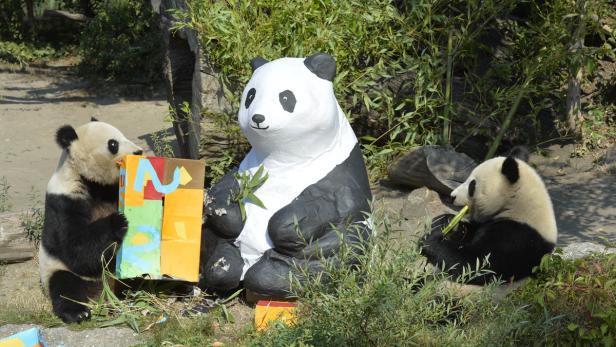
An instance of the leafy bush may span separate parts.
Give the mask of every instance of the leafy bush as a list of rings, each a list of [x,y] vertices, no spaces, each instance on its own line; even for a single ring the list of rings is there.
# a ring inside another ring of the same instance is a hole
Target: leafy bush
[[[27,29],[25,23],[25,16],[21,1],[0,1],[0,40],[8,40],[13,41],[22,40]]]
[[[95,4],[96,15],[87,25],[80,39],[80,46],[83,57],[80,67],[84,73],[119,80],[134,80],[142,82],[147,82],[160,79],[162,75],[162,43],[157,15],[153,11],[149,1],[104,0]]]
[[[465,298],[458,298],[454,292],[449,291],[442,285],[443,275],[424,268],[425,262],[413,242],[398,240],[400,234],[391,231],[395,228],[386,217],[373,217],[372,221],[379,221],[377,227],[379,234],[363,255],[357,255],[352,249],[344,249],[341,254],[342,261],[351,261],[357,264],[356,268],[340,266],[333,262],[324,263],[324,272],[305,281],[295,283],[294,289],[299,299],[298,320],[296,326],[275,325],[264,334],[254,336],[248,345],[265,346],[360,346],[427,345],[460,345],[471,344],[470,337],[481,336],[481,330],[472,327],[471,323],[486,324],[497,306],[488,295],[475,295]]]
[[[397,234],[387,232],[395,227],[385,219],[376,217],[382,221],[378,228],[380,232],[371,251],[355,258],[362,271],[328,264],[325,272],[295,287],[300,302],[297,325],[293,326],[277,324],[262,334],[253,334],[244,344],[254,346],[355,346],[426,345],[466,346],[597,345],[613,346],[616,336],[616,255],[591,257],[572,261],[563,259],[558,254],[545,256],[535,278],[524,283],[510,295],[500,299],[494,296],[497,286],[490,286],[462,297],[454,287],[443,287],[443,274],[435,274],[423,268],[424,260],[415,247],[392,238]]]
[[[31,206],[20,215],[20,222],[26,233],[28,240],[38,245],[41,239],[44,225],[44,210],[41,206],[41,202],[36,191],[33,186],[32,189],[28,196]]]
[[[533,326],[532,323],[518,332],[522,344],[538,341],[537,337],[542,337],[550,344],[570,345],[611,346],[616,345],[616,284],[616,255],[597,255],[575,260],[564,260],[558,252],[544,258],[538,270],[537,277],[524,286],[512,299],[517,305],[530,304],[528,311],[537,320],[545,320],[546,324]]]
[[[48,46],[35,45],[28,43],[17,43],[5,41],[0,41],[0,61],[19,65],[23,68],[34,62],[43,61],[52,57],[57,56],[59,52]]]
[[[417,144],[441,142],[450,143],[482,160],[491,142],[509,144],[513,142],[538,143],[544,136],[556,136],[554,122],[562,112],[566,92],[564,88],[571,66],[585,66],[596,57],[597,51],[610,49],[599,45],[571,54],[571,33],[576,26],[582,25],[589,35],[597,32],[597,23],[613,13],[608,0],[588,0],[580,25],[580,14],[573,1],[561,0],[548,1],[480,0],[450,1],[421,0],[412,2],[384,0],[358,1],[286,1],[261,0],[246,2],[193,0],[186,11],[175,13],[185,21],[180,25],[195,29],[200,35],[204,52],[209,62],[219,69],[233,105],[239,105],[238,97],[250,74],[249,61],[258,55],[270,60],[285,56],[306,56],[317,51],[328,52],[336,57],[339,74],[334,82],[337,96],[363,143],[363,149],[373,173],[378,174],[395,155]],[[231,120],[235,118],[235,110],[224,115]],[[499,131],[503,139],[494,140]]]

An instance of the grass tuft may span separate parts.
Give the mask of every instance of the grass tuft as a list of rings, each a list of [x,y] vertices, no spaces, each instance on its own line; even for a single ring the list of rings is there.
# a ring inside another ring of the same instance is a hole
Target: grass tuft
[[[3,175],[1,179],[0,177],[0,213],[4,212],[9,211],[12,206],[10,200],[9,191],[11,187],[6,177],[4,176]]]

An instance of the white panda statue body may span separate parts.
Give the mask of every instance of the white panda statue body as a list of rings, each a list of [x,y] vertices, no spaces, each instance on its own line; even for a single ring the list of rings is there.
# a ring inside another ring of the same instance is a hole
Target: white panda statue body
[[[354,133],[336,99],[332,84],[336,70],[335,59],[327,54],[318,53],[306,58],[282,58],[269,62],[261,58],[252,60],[253,75],[244,90],[238,115],[239,125],[253,147],[240,164],[236,172],[254,174],[261,166],[269,178],[254,192],[266,208],[245,201],[246,219],[242,221],[237,203],[230,203],[230,197],[238,188],[238,183],[231,171],[208,192],[214,202],[205,205],[206,221],[204,225],[202,264],[203,287],[219,291],[235,289],[242,281],[246,288],[259,295],[273,297],[283,297],[289,294],[289,273],[295,265],[316,269],[319,265],[319,257],[329,257],[336,254],[342,242],[357,240],[345,226],[364,222],[371,195],[364,162]],[[339,238],[337,232],[342,233],[344,241]],[[367,232],[362,223],[361,233]],[[225,214],[216,213],[224,208]]]
[[[455,205],[461,206],[468,205],[470,212],[469,222],[463,221],[446,236],[442,234],[441,228],[448,224],[454,215],[443,215],[434,219],[432,231],[422,243],[422,252],[432,264],[439,266],[443,265],[447,272],[455,277],[461,276],[464,268],[470,266],[473,270],[476,264],[488,256],[488,263],[484,269],[490,270],[492,274],[483,274],[466,281],[471,284],[485,284],[495,279],[510,281],[520,280],[531,275],[533,267],[539,264],[542,257],[553,250],[557,241],[557,227],[552,204],[547,190],[541,178],[534,169],[522,160],[510,156],[493,158],[482,163],[473,170],[465,182],[455,189],[451,194]]]
[[[100,280],[102,272],[102,257],[104,252],[107,260],[113,255],[111,244],[121,242],[127,230],[127,222],[123,215],[118,212],[118,191],[119,169],[117,162],[126,154],[142,154],[142,149],[130,141],[117,128],[94,119],[76,129],[68,125],[59,128],[56,134],[56,141],[63,150],[58,166],[47,186],[45,202],[45,217],[41,243],[39,247],[39,262],[41,281],[44,290],[50,297],[54,313],[66,323],[79,322],[89,317],[88,308],[76,302],[85,302],[100,289]]]

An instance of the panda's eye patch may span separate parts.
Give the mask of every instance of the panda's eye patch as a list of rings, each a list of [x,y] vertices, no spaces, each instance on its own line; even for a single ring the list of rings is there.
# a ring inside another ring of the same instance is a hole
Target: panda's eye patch
[[[279,94],[279,100],[284,110],[290,113],[292,113],[294,110],[296,104],[296,100],[294,94],[289,90],[285,90]]]
[[[473,196],[475,192],[476,184],[476,180],[472,180],[469,185],[468,192],[468,193],[470,197],[474,197]]]
[[[108,141],[108,149],[110,152],[110,153],[114,154],[114,155],[118,153],[119,145],[118,141],[116,140],[112,139]]]
[[[245,105],[246,110],[251,104],[254,99],[256,94],[256,90],[255,88],[251,88],[248,92],[246,97],[245,104]]]

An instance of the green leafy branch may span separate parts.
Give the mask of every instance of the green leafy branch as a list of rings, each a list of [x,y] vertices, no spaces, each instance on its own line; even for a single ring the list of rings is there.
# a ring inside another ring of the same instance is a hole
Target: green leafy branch
[[[240,208],[242,221],[246,220],[245,202],[247,201],[265,209],[266,208],[262,201],[253,193],[261,186],[263,185],[268,178],[268,173],[264,173],[264,168],[261,164],[253,176],[247,171],[242,173],[236,172],[234,175],[239,184],[239,190],[232,194],[231,199],[233,202],[237,202]]]

